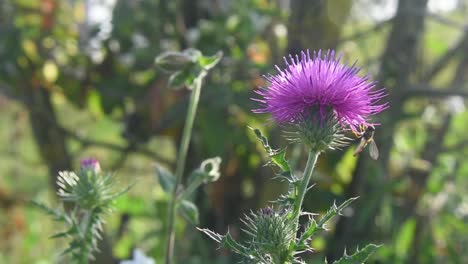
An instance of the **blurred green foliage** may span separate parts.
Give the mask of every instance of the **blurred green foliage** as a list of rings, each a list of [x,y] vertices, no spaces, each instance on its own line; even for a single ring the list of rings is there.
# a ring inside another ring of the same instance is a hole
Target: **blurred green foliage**
[[[0,2],[0,173],[0,263],[53,263],[65,245],[46,238],[59,228],[26,202],[31,199],[55,201],[54,190],[50,183],[58,166],[51,157],[59,157],[75,167],[82,157],[92,156],[100,159],[103,168],[116,171],[118,179],[125,183],[137,182],[133,190],[116,201],[116,216],[109,218],[106,230],[115,258],[128,259],[136,246],[161,263],[164,250],[163,228],[165,224],[168,198],[156,180],[154,162],[173,168],[190,91],[168,89],[168,75],[154,65],[156,56],[165,51],[179,51],[193,46],[208,55],[222,50],[225,56],[205,81],[186,168],[196,169],[205,157],[220,156],[223,161],[220,180],[194,195],[200,210],[200,225],[224,234],[228,227],[234,237],[239,234],[239,215],[263,206],[285,190],[285,185],[271,179],[272,171],[262,166],[267,160],[255,136],[247,126],[258,127],[269,136],[271,145],[278,148],[287,144],[278,129],[273,127],[266,116],[254,116],[250,111],[255,107],[253,90],[266,84],[261,75],[275,72],[274,65],[282,63],[281,57],[297,47],[334,48],[342,51],[345,59],[356,60],[372,76],[385,75],[380,68],[393,20],[380,15],[385,9],[378,0],[354,0],[346,12],[339,10],[346,19],[335,17],[332,0],[325,9],[288,8],[288,0],[241,0],[237,1],[183,0],[96,1],[92,0],[5,0]],[[411,85],[435,88],[417,95],[392,94],[389,102],[402,101],[401,115],[394,119],[384,119],[381,125],[394,124],[388,161],[385,170],[370,166],[367,182],[386,180],[377,191],[360,193],[359,211],[344,212],[347,217],[367,216],[377,204],[378,213],[370,226],[355,226],[373,234],[369,241],[383,245],[371,260],[380,263],[466,263],[468,259],[468,180],[466,121],[468,117],[465,108],[467,65],[462,63],[468,49],[466,27],[467,1],[459,0],[457,8],[448,12],[426,12],[424,28],[409,81]],[[305,200],[307,211],[324,211],[333,200],[344,201],[354,187],[355,171],[360,167],[350,147],[341,152],[329,152],[319,162],[315,178],[319,183]],[[204,237],[191,225],[180,219],[176,222],[178,263],[235,263],[235,258]],[[329,235],[316,238],[311,244],[316,249],[309,263],[321,263],[328,252],[344,250],[329,243],[334,235],[333,230]],[[289,145],[292,169],[304,163],[301,146]],[[299,25],[306,42],[294,46],[290,23]],[[443,57],[452,53],[437,72],[423,79]],[[326,29],[332,22],[335,26],[325,41],[315,35]],[[301,16],[315,16],[328,20],[324,24],[312,19],[301,22]],[[61,137],[68,155],[56,154]],[[291,0],[296,5],[323,2]],[[382,199],[374,199],[377,192],[384,194]],[[377,128],[376,139],[385,132]],[[361,157],[359,163],[371,162]]]

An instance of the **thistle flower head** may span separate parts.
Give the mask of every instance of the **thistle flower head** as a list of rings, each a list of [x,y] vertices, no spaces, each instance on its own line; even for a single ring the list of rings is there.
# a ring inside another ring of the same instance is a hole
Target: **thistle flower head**
[[[99,173],[101,169],[100,164],[98,160],[93,158],[86,158],[81,161],[81,170],[90,170],[96,172],[94,173]]]
[[[314,52],[312,57],[308,51],[302,52],[300,57],[296,55],[294,59],[290,54],[289,61],[285,58],[286,68],[281,70],[278,66],[278,74],[265,76],[270,83],[267,88],[263,88],[256,91],[262,98],[253,100],[259,101],[262,107],[253,111],[257,113],[271,113],[275,121],[282,125],[289,124],[302,127],[298,132],[304,137],[308,137],[310,143],[322,141],[327,145],[335,142],[337,138],[331,138],[331,141],[324,139],[322,131],[314,130],[324,128],[336,134],[341,130],[349,128],[357,132],[359,125],[376,125],[369,122],[371,116],[380,112],[386,108],[388,104],[378,104],[379,100],[385,96],[384,89],[374,90],[375,83],[370,81],[368,77],[358,76],[359,70],[355,65],[347,66],[341,63],[341,56],[336,57],[334,51],[328,50],[323,57],[321,51]],[[304,129],[307,130],[308,135],[303,135]],[[321,137],[310,138],[310,134]]]

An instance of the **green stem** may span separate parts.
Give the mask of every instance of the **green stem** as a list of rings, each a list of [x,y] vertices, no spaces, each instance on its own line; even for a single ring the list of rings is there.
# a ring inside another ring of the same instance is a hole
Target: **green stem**
[[[293,218],[296,223],[296,227],[297,226],[303,202],[312,174],[314,168],[319,155],[319,152],[314,151],[310,151],[309,154],[306,166],[299,187],[298,185],[297,197],[294,203],[293,210]]]
[[[175,182],[169,207],[167,236],[165,264],[172,264],[173,260],[175,235],[174,228],[176,213],[176,206],[178,201],[177,196],[177,191],[183,175],[190,140],[194,121],[201,91],[202,81],[206,74],[204,70],[194,81],[194,83],[191,95],[183,133],[179,149],[175,175]]]
[[[204,180],[202,177],[198,177],[192,181],[183,191],[182,193],[178,194],[177,199],[179,201],[181,201],[188,198],[199,186],[203,184]]]
[[[90,231],[91,227],[91,223],[92,211],[86,210],[84,213],[83,217],[81,218],[80,229],[81,229],[80,233],[82,242],[82,247],[84,247],[80,249],[78,263],[83,264],[88,264],[91,252],[91,246],[92,248],[91,242],[88,238],[93,235]]]

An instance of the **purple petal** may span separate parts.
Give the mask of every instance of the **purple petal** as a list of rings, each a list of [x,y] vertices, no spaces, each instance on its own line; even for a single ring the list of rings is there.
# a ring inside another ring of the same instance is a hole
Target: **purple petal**
[[[374,90],[375,82],[369,81],[368,76],[358,76],[360,69],[355,66],[356,63],[351,66],[347,66],[341,63],[341,54],[336,59],[334,50],[328,50],[322,57],[322,51],[318,50],[311,58],[309,51],[301,52],[301,56],[289,56],[289,61],[285,58],[286,67],[282,69],[277,66],[278,74],[264,76],[271,84],[266,88],[261,88],[255,91],[262,98],[254,100],[260,103],[261,108],[253,110],[254,113],[270,113],[278,123],[294,123],[305,113],[309,111],[314,107],[318,107],[320,113],[325,113],[327,109],[332,108],[338,121],[343,125],[356,129],[359,124],[368,124],[370,117],[384,110],[389,104],[378,104],[385,95],[384,89]]]

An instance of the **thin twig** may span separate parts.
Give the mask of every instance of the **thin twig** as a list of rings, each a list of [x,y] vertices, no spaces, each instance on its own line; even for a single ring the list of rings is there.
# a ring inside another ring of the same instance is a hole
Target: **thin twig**
[[[441,71],[451,60],[451,59],[455,57],[455,55],[462,51],[463,51],[463,47],[465,47],[468,42],[468,30],[466,30],[462,37],[439,58],[436,62],[432,64],[431,68],[426,71],[423,75],[421,79],[424,83],[429,83],[437,74],[441,72]]]
[[[105,148],[116,151],[125,153],[130,151],[128,150],[132,150],[132,152],[138,153],[150,158],[156,158],[159,162],[167,164],[172,164],[172,162],[166,158],[157,153],[146,148],[136,146],[129,149],[129,147],[102,141],[95,140],[88,138],[83,137],[57,124],[56,125],[57,128],[68,137],[73,139],[86,146],[95,146]]]
[[[450,152],[466,148],[468,147],[468,140],[464,140],[466,141],[457,142],[459,143],[450,146],[444,147],[442,148],[441,152]]]
[[[361,38],[372,33],[377,32],[384,28],[384,26],[388,24],[393,19],[389,19],[389,20],[382,21],[378,23],[377,23],[370,28],[369,29],[357,32],[348,36],[346,36],[338,40],[337,43],[340,44],[344,42],[352,40]]]
[[[444,89],[442,88],[438,88],[428,85],[418,85],[405,90],[402,94],[402,98],[405,100],[416,97],[440,97],[457,96],[468,97],[468,91],[462,90],[460,86],[453,87],[449,87]]]
[[[67,137],[75,140],[85,147],[90,146],[96,146],[123,153],[130,152],[141,154],[152,159],[156,158],[158,162],[163,163],[167,165],[172,165],[172,161],[151,150],[141,146],[132,145],[124,146],[107,142],[92,139],[83,137],[74,132],[69,129],[62,126],[56,122],[52,120],[50,116],[43,112],[39,109],[35,108],[34,110],[38,113],[42,115],[51,125],[57,129]],[[25,101],[20,97],[14,95],[11,90],[10,87],[0,82],[0,94],[2,94],[21,103],[25,104]]]
[[[448,18],[435,13],[427,13],[427,17],[441,24],[449,26],[453,28],[459,29],[462,30],[466,30],[468,29],[468,25],[466,24],[461,23]]]

